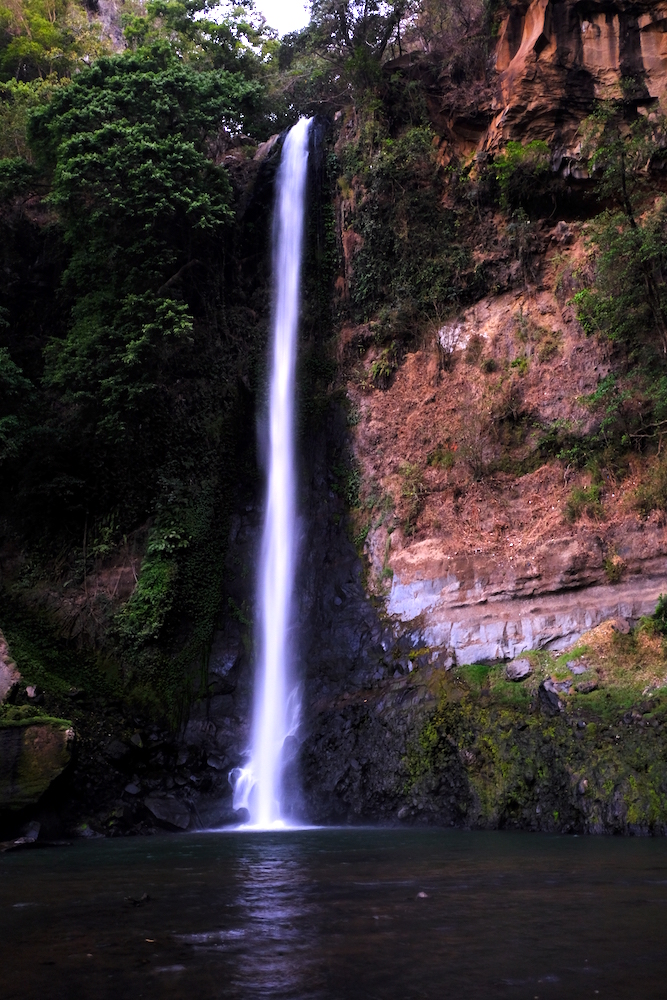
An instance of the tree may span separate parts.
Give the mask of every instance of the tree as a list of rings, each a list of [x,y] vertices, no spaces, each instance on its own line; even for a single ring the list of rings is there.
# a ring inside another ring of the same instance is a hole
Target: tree
[[[34,388],[31,383],[14,363],[5,348],[0,348],[0,466],[4,459],[18,453],[26,426],[26,409]],[[0,314],[0,324],[4,324],[4,319]]]
[[[0,0],[0,79],[12,79],[26,81],[45,78],[52,74],[67,76],[79,65],[84,65],[103,53],[111,51],[111,43],[100,20],[90,19],[84,6],[70,0]]]
[[[658,334],[663,353],[667,354],[667,289],[665,285],[667,214],[663,198],[647,206],[645,200],[649,190],[652,165],[663,157],[667,140],[667,122],[661,114],[636,115],[628,120],[626,107],[616,102],[603,102],[581,127],[583,154],[588,157],[591,172],[597,183],[600,198],[616,206],[603,212],[593,230],[592,239],[598,250],[598,269],[599,288],[578,294],[577,300],[584,325],[604,330],[615,338],[629,339],[647,325]]]
[[[50,204],[58,211],[70,255],[64,276],[64,291],[71,305],[69,330],[64,340],[53,339],[46,348],[45,384],[55,399],[60,431],[66,430],[67,448],[82,451],[78,462],[90,502],[106,502],[120,490],[149,499],[154,492],[156,476],[178,434],[179,399],[183,399],[188,371],[192,368],[197,312],[203,307],[190,277],[220,267],[219,248],[233,218],[231,187],[224,168],[215,166],[207,154],[207,140],[222,128],[239,131],[260,90],[259,85],[227,71],[200,71],[181,63],[163,46],[150,55],[146,52],[102,59],[52,96],[50,104],[33,112],[28,135],[40,165],[54,170]]]
[[[124,35],[129,47],[136,50],[167,41],[177,53],[180,60],[196,65],[202,69],[225,69],[253,77],[261,76],[271,55],[279,48],[276,32],[268,26],[263,15],[255,11],[253,0],[248,0],[235,4],[221,4],[207,0],[149,0],[142,14],[132,14],[124,16]]]
[[[392,38],[400,35],[401,24],[414,8],[413,0],[322,0],[314,0],[312,7],[311,29],[315,45],[330,57],[340,61],[350,61],[361,68],[371,63],[378,64]]]

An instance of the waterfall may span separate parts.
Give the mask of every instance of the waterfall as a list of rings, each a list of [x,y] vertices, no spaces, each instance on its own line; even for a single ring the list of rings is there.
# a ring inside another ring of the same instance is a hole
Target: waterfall
[[[287,825],[282,815],[281,802],[284,743],[298,725],[300,702],[292,671],[290,633],[296,558],[296,493],[294,432],[295,370],[300,301],[300,285],[310,119],[301,118],[285,138],[276,184],[273,236],[273,270],[274,302],[269,410],[269,448],[268,479],[258,584],[259,627],[259,659],[256,672],[251,751],[248,765],[233,772],[234,808],[248,808],[252,826],[266,828]]]

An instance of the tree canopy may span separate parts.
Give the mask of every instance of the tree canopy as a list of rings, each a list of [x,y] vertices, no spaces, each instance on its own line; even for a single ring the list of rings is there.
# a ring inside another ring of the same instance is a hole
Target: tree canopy
[[[207,139],[221,129],[238,130],[258,94],[258,85],[228,71],[198,71],[160,51],[155,56],[135,55],[101,59],[34,113],[28,135],[39,162],[54,170],[50,202],[62,222],[69,257],[62,283],[71,305],[71,319],[65,339],[52,339],[46,349],[45,382],[58,396],[62,420],[85,442],[90,470],[98,483],[123,474],[131,453],[132,465],[150,474],[161,459],[169,432],[171,387],[179,375],[173,364],[191,341],[197,302],[187,301],[179,279],[191,268],[206,268],[232,216],[231,189],[224,169],[215,165],[207,154]]]
[[[369,58],[380,59],[393,36],[400,31],[401,23],[415,7],[414,0],[330,0],[313,0],[311,29],[315,42],[323,51],[336,57],[358,59]]]

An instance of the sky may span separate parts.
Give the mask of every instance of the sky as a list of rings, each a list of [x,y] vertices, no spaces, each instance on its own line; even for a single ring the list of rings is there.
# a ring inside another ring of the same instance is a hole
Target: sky
[[[280,36],[303,27],[309,22],[310,4],[307,0],[256,0],[256,8],[263,13],[269,25],[277,30]]]

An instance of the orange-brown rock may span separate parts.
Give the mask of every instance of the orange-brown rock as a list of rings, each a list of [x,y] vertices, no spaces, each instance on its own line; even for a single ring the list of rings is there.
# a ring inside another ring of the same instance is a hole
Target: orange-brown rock
[[[571,0],[533,0],[533,3],[513,2],[502,23],[495,55],[495,67],[498,75],[496,116],[484,141],[488,149],[510,138],[524,142],[534,139],[545,140],[562,154],[573,155],[577,153],[577,131],[583,117],[589,113],[595,99],[629,97],[640,105],[663,101],[667,82],[667,4],[662,0],[633,3],[622,0],[576,3]]]
[[[557,425],[578,435],[590,433],[600,416],[585,401],[611,369],[607,343],[585,336],[560,288],[562,270],[581,265],[582,245],[572,226],[572,241],[558,250],[553,266],[545,259],[542,285],[485,297],[445,324],[437,334],[452,350],[445,371],[434,339],[406,355],[388,388],[374,388],[365,377],[348,384],[348,395],[360,418],[352,431],[355,456],[362,471],[365,497],[376,497],[365,545],[374,592],[385,599],[388,614],[411,626],[440,663],[510,658],[533,648],[563,649],[590,628],[609,618],[636,619],[653,611],[667,575],[667,526],[659,511],[644,520],[636,510],[636,491],[648,469],[640,457],[624,478],[607,473],[596,508],[571,515],[572,490],[590,487],[590,474],[553,458],[527,469],[521,465],[546,429]],[[347,341],[366,351],[366,371],[376,350],[359,329],[358,340],[347,330]]]

